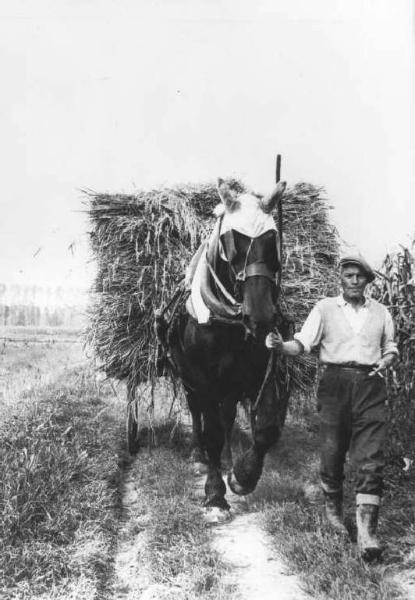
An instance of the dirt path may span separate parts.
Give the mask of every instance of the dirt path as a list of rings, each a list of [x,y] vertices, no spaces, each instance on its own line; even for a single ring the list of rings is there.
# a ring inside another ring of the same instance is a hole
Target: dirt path
[[[226,583],[230,584],[238,590],[238,596],[243,600],[286,600],[299,600],[310,598],[301,589],[298,578],[290,574],[272,550],[267,535],[260,525],[261,517],[260,512],[249,513],[246,500],[234,495],[229,490],[227,496],[231,506],[231,518],[225,522],[211,524],[211,547],[218,552],[229,567]],[[172,590],[163,585],[151,583],[151,575],[144,566],[145,561],[140,558],[150,540],[146,538],[145,516],[140,517],[137,470],[140,464],[138,460],[127,467],[121,491],[122,495],[122,512],[116,556],[114,562],[112,596],[113,600],[160,600],[164,598],[171,598]],[[195,478],[196,496],[203,500],[205,476],[197,475]]]
[[[130,600],[145,599],[149,600],[152,596],[149,576],[143,568],[144,561],[140,561],[140,554],[144,552],[147,541],[144,523],[139,523],[136,518],[139,513],[136,472],[139,464],[137,460],[125,469],[123,482],[121,491],[122,495],[122,510],[116,555],[114,561],[114,573],[113,596],[114,600]]]
[[[212,526],[212,547],[217,550],[230,567],[229,582],[235,585],[238,589],[241,600],[300,600],[311,599],[302,589],[298,577],[290,573],[273,550],[267,535],[261,526],[261,514],[257,512],[249,512],[248,503],[244,498],[236,496],[227,487],[227,499],[231,506],[231,519]],[[201,500],[204,495],[204,485],[205,477],[198,476],[196,484]]]

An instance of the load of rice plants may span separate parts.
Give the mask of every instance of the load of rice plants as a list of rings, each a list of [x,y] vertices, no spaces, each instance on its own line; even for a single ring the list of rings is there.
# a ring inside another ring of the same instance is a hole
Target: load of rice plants
[[[133,195],[115,195],[87,192],[89,217],[92,226],[91,247],[97,266],[97,272],[89,313],[88,340],[107,376],[127,380],[128,385],[135,386],[145,381],[153,381],[158,373],[159,350],[154,330],[154,312],[168,302],[185,272],[185,268],[201,242],[209,235],[215,221],[213,209],[220,201],[215,184],[212,182],[141,191]],[[287,189],[283,202],[283,266],[281,304],[286,312],[300,325],[313,304],[323,296],[336,294],[337,289],[336,265],[338,258],[338,236],[328,217],[329,206],[322,188],[309,184],[301,183]],[[240,181],[227,180],[236,194],[247,189]]]

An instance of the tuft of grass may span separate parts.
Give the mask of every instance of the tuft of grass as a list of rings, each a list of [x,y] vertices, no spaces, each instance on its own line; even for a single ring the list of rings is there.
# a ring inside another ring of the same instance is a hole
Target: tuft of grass
[[[92,374],[84,371],[74,370],[50,385],[31,389],[30,396],[2,426],[0,433],[0,503],[2,514],[0,525],[1,554],[0,583],[4,598],[28,598],[55,589],[69,589],[76,578],[82,581],[85,589],[96,589],[106,574],[109,550],[117,529],[119,505],[118,491],[119,469],[119,439],[122,439],[123,419],[108,411],[105,396],[97,389]]]

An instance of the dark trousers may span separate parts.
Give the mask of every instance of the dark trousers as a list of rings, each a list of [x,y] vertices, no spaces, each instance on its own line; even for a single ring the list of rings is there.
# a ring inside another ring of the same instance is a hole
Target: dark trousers
[[[320,380],[317,397],[320,424],[321,446],[321,464],[320,473],[323,490],[331,496],[341,493],[344,476],[344,464],[347,450],[351,461],[356,469],[356,493],[362,494],[381,495],[384,461],[383,447],[385,436],[386,408],[385,409],[386,389],[384,380],[378,375],[368,376],[369,370],[350,368],[341,368],[334,366],[327,366]]]

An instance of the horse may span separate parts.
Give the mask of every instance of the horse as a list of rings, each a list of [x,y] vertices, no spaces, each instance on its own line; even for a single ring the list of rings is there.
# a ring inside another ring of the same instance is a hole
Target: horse
[[[286,184],[281,181],[267,198],[251,193],[236,194],[224,180],[218,179],[217,189],[221,202],[217,211],[217,222],[211,238],[198,254],[198,264],[194,268],[193,287],[199,268],[198,291],[210,316],[203,322],[198,321],[190,295],[186,308],[174,322],[168,337],[168,351],[171,362],[183,383],[192,419],[192,438],[193,456],[197,462],[207,462],[204,506],[228,510],[229,504],[225,498],[226,486],[222,476],[221,456],[225,440],[229,440],[236,414],[238,400],[248,400],[251,407],[252,442],[233,464],[228,464],[228,484],[234,493],[244,495],[254,491],[262,472],[265,455],[280,437],[285,418],[289,392],[289,376],[286,360],[266,347],[265,340],[268,333],[278,328],[283,338],[288,338],[287,322],[282,320],[278,307],[279,280],[281,261],[278,231],[271,213],[282,199]],[[228,451],[228,461],[233,459]]]

